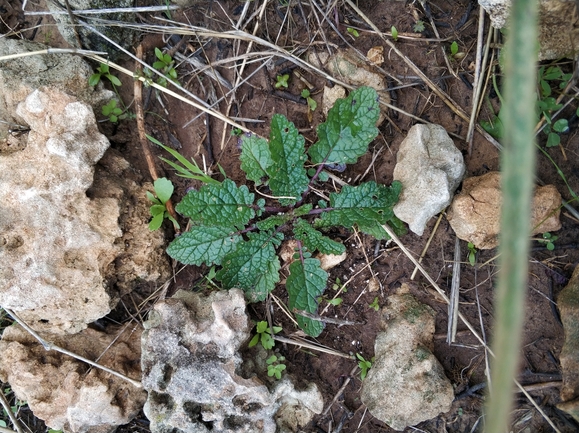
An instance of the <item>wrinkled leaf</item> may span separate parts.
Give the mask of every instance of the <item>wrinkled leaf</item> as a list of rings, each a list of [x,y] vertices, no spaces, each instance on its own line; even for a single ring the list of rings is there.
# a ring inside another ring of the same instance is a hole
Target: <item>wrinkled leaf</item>
[[[290,274],[287,278],[286,285],[289,297],[289,301],[288,305],[291,312],[295,309],[302,310],[311,313],[316,313],[318,305],[318,299],[323,293],[326,287],[328,275],[325,271],[321,269],[319,260],[312,258],[305,258],[302,260],[296,260],[289,266]],[[296,314],[296,319],[301,329],[309,335],[316,338],[322,331],[324,327],[323,322],[318,321]]]
[[[184,233],[171,242],[167,250],[168,255],[184,264],[200,265],[204,264],[208,265],[215,264],[219,265],[224,257],[235,248],[236,244],[240,241],[241,236],[234,233],[235,229],[233,227],[215,226],[192,226],[189,232]]]
[[[296,199],[285,198],[279,200],[282,205],[294,205],[307,188],[309,182],[304,165],[306,160],[305,149],[305,139],[298,131],[294,124],[286,119],[283,115],[276,114],[272,117],[270,137],[270,146],[271,156],[273,163],[268,171],[270,178],[269,185],[274,195],[278,197],[293,197]]]
[[[378,95],[373,88],[361,87],[351,93],[347,98],[338,100],[328,113],[327,121],[317,127],[317,132],[319,139],[308,151],[311,161],[317,164],[324,163],[355,163],[359,157],[366,153],[369,144],[378,134],[376,123],[379,117]]]
[[[344,245],[333,240],[325,236],[320,232],[315,229],[307,222],[299,218],[294,225],[294,234],[295,238],[301,241],[305,245],[307,249],[313,252],[316,250],[324,254],[333,254],[337,255],[342,254],[345,250]]]
[[[191,190],[176,207],[177,212],[192,219],[192,223],[219,226],[235,226],[242,230],[249,220],[255,216],[255,212],[253,206],[254,194],[251,194],[246,186],[237,187],[232,180],[226,179],[220,184],[205,185],[197,191]]]
[[[268,141],[255,135],[248,136],[244,134],[239,139],[241,142],[241,153],[240,157],[241,165],[241,169],[246,173],[247,179],[252,180],[257,186],[262,184],[262,178],[267,177],[267,170],[273,163]]]

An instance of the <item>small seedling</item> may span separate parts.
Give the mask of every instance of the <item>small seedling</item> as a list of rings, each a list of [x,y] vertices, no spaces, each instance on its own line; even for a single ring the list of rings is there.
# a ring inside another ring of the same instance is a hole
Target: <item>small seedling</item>
[[[324,298],[326,297],[319,297],[317,302],[322,302],[320,301],[324,300],[329,304],[335,306],[339,306],[343,301],[343,299],[339,297],[338,298],[328,299]]]
[[[542,234],[543,238],[544,239],[539,239],[540,242],[544,243],[549,251],[553,251],[555,247],[554,243],[558,238],[559,237],[551,234],[552,233],[547,232]]]
[[[278,75],[276,78],[275,88],[277,89],[284,88],[288,88],[288,81],[290,76],[289,74],[286,74],[282,75]]]
[[[311,93],[308,89],[304,88],[301,93],[301,96],[306,99],[308,106],[309,110],[313,112],[314,111],[316,110],[317,106],[317,104],[315,100],[311,97]]]
[[[154,181],[154,185],[155,195],[148,191],[146,193],[148,198],[153,204],[150,208],[150,213],[153,217],[149,224],[149,229],[152,231],[156,230],[160,228],[164,219],[167,218],[173,223],[176,228],[180,228],[177,222],[168,212],[166,206],[167,201],[168,201],[173,193],[174,189],[172,182],[165,178],[159,178]]]
[[[359,37],[359,33],[356,29],[349,27],[347,27],[347,32],[351,35],[356,38]]]
[[[270,377],[275,376],[276,379],[281,379],[282,372],[286,369],[286,365],[282,363],[285,361],[285,357],[273,355],[267,359],[266,362],[268,365],[268,376]]]
[[[89,85],[93,87],[97,85],[101,81],[102,77],[106,78],[110,81],[113,86],[121,86],[121,83],[119,79],[110,73],[109,67],[107,64],[101,63],[99,67],[97,67],[97,71],[89,77]]]
[[[450,47],[450,54],[453,58],[458,54],[459,48],[458,43],[455,41],[453,41]]]
[[[371,368],[375,358],[373,357],[369,360],[365,360],[365,359],[361,354],[357,353],[356,352],[356,356],[358,360],[358,365],[360,369],[361,370],[360,375],[361,380],[364,380],[366,377],[368,372]]]
[[[375,310],[375,311],[379,311],[380,307],[380,306],[378,302],[379,297],[375,297],[372,303],[368,305],[370,306],[369,307]]]
[[[175,63],[171,55],[162,52],[159,48],[155,48],[155,55],[158,60],[153,63],[153,67],[164,75],[164,77],[159,77],[156,82],[163,87],[167,87],[167,79],[174,82],[174,83],[178,84],[177,77],[177,72],[174,66]]]
[[[398,32],[395,26],[392,26],[391,29],[391,35],[394,41],[396,42],[398,39]]]
[[[468,260],[471,265],[471,266],[475,266],[476,260],[476,255],[477,251],[473,243],[472,242],[468,242],[468,251],[469,249],[468,256]]]
[[[117,102],[115,99],[111,99],[107,104],[103,106],[101,112],[104,116],[108,117],[109,121],[116,124],[119,120],[129,119],[134,118],[134,114],[124,110],[117,106]]]
[[[414,24],[413,29],[415,32],[420,33],[424,31],[425,27],[424,22],[421,20],[419,20]]]
[[[275,341],[272,335],[272,331],[266,321],[259,321],[256,326],[256,334],[251,340],[248,346],[249,348],[256,346],[260,341],[264,348],[268,350],[272,349],[275,345]],[[283,327],[273,326],[273,334],[280,333]]]

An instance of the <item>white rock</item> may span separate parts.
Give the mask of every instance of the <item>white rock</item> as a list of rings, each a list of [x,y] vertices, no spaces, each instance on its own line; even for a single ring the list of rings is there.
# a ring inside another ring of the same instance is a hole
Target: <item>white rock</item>
[[[443,210],[450,204],[454,193],[461,181],[465,171],[465,166],[462,154],[456,147],[442,126],[417,124],[412,127],[403,141],[397,154],[397,162],[393,174],[394,180],[399,180],[402,184],[402,192],[398,202],[393,209],[396,216],[403,221],[409,224],[410,230],[421,236],[429,219]]]

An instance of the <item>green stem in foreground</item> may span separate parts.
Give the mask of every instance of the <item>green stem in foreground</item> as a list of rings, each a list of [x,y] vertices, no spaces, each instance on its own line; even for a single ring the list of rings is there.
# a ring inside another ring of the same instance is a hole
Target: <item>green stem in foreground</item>
[[[512,406],[513,379],[516,373],[524,315],[528,268],[530,212],[535,165],[534,136],[533,131],[535,120],[536,47],[537,35],[536,27],[538,4],[537,0],[513,0],[506,53],[504,105],[505,115],[505,146],[502,156],[502,187],[504,195],[501,224],[500,261],[500,270],[495,301],[496,315],[492,348],[496,356],[491,365],[491,385],[489,401],[486,408],[485,431],[489,433],[508,432],[509,416]]]

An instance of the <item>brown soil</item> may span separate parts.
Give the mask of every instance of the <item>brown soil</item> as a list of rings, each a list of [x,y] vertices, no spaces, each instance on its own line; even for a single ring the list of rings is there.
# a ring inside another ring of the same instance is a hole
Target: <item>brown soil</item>
[[[338,278],[343,282],[362,270],[349,284],[341,305],[327,308],[327,316],[365,323],[353,326],[328,325],[316,342],[346,353],[361,353],[367,360],[374,355],[374,340],[379,328],[379,313],[370,307],[376,296],[381,307],[402,283],[411,283],[412,293],[437,311],[435,354],[454,385],[457,397],[450,412],[405,431],[452,432],[480,431],[484,390],[473,388],[485,381],[485,353],[479,342],[460,324],[457,344],[446,344],[447,305],[439,301],[424,277],[419,274],[411,281],[414,265],[393,243],[379,242],[368,236],[343,233],[349,259],[331,271],[327,297],[334,296],[331,286]],[[426,86],[417,81],[405,62],[387,47],[342,0],[330,12],[331,22],[338,25],[339,35],[326,22],[320,27],[312,14],[312,2],[292,0],[289,8],[276,0],[267,7],[256,35],[289,49],[305,48],[312,42],[322,50],[352,45],[362,53],[375,46],[385,46],[384,70],[392,87],[412,82],[416,85],[391,91],[392,104],[416,116],[445,127],[466,159],[468,177],[499,169],[499,151],[480,134],[475,132],[472,153],[464,139],[468,126]],[[478,19],[477,9],[466,0],[434,0],[428,3],[443,42],[424,41],[435,36],[420,3],[360,0],[356,4],[383,33],[395,26],[400,34],[411,33],[417,20],[424,20],[425,30],[413,39],[399,39],[395,45],[466,112],[470,114]],[[553,252],[536,243],[531,253],[527,305],[519,380],[524,385],[561,380],[559,357],[564,335],[554,303],[579,258],[576,248],[577,222],[563,213],[561,230]],[[184,103],[161,95],[164,109],[152,91],[146,117],[147,132],[202,165],[204,161],[215,172],[218,163],[237,184],[245,183],[232,128]],[[272,114],[281,113],[294,122],[310,143],[316,139],[315,129],[321,118],[321,110],[316,110],[310,122],[304,101],[293,102],[274,90],[277,75],[296,71],[292,63],[273,60],[238,88],[232,105],[221,101],[216,108],[222,113],[250,120],[244,126],[265,137]],[[492,334],[493,288],[497,271],[494,250],[478,252],[476,267],[467,264],[467,244],[461,241],[462,253],[460,311],[488,338]],[[354,185],[367,170],[374,154],[380,152],[365,178],[390,185],[398,146],[416,120],[392,110],[367,154],[339,176]],[[318,384],[326,404],[330,403],[355,365],[352,360],[278,344],[280,352],[287,358],[288,373]],[[331,432],[394,432],[367,412],[359,397],[361,382],[358,375],[353,378],[326,416],[317,416],[304,432]],[[175,20],[222,32],[231,30],[230,19],[237,20],[244,3],[226,0],[218,2],[206,1],[172,16]],[[450,290],[455,237],[447,221],[443,217],[422,263],[443,289]],[[147,178],[147,167],[142,155],[134,121],[122,121],[118,126],[103,121],[102,128],[114,147]],[[559,148],[548,149],[574,190],[579,190],[579,169],[575,157],[579,152],[579,143],[573,123],[570,134],[561,136],[566,159]],[[548,386],[529,393],[562,432],[579,431],[579,426],[554,407],[560,400],[557,386]],[[516,394],[513,432],[553,430],[522,394]],[[203,100],[222,96],[224,88],[185,65],[178,68],[180,82]],[[226,38],[207,40],[199,56],[213,62],[245,53],[249,45]],[[13,12],[17,2],[0,2],[5,23],[22,31],[22,37],[45,41],[48,26],[36,32],[22,30],[36,23]],[[173,264],[178,273],[166,296],[180,289],[200,288],[206,269]],[[543,182],[556,185],[565,199],[572,198],[553,165],[540,155],[537,168]],[[432,218],[422,237],[410,233],[401,239],[417,257],[422,252],[436,221]],[[189,186],[199,186],[180,178],[159,160],[160,175],[169,177],[176,185],[176,198],[181,198]],[[166,46],[160,35],[141,35],[148,63],[154,62],[154,48]],[[272,301],[270,310],[275,323],[283,326],[285,336],[297,330]],[[467,56],[450,62],[454,73],[448,71],[443,55],[453,40]],[[321,89],[329,83],[307,70],[298,70],[315,87],[314,98],[321,103]],[[199,39],[189,36],[179,51],[187,55],[201,47]],[[132,81],[122,76],[121,95],[126,104],[132,100]],[[265,320],[266,305],[256,304],[248,306],[253,320]],[[298,96],[304,84],[292,74],[287,92]],[[216,68],[230,83],[236,80],[231,63]],[[142,419],[117,431],[148,431]],[[374,274],[380,282],[380,290],[370,293],[367,282]],[[242,76],[249,77],[262,63],[248,63]],[[346,26],[358,28],[361,36],[354,38],[346,32]],[[257,11],[262,2],[251,2],[247,17]],[[281,300],[287,299],[282,286],[273,292]],[[160,24],[147,14],[139,16],[143,22]],[[489,119],[487,103],[478,120]],[[251,34],[257,21],[252,20],[244,29]],[[121,318],[125,312],[122,306],[112,317]],[[133,62],[126,61],[124,66],[134,70]],[[252,52],[266,50],[254,44]],[[497,106],[497,100],[491,94],[490,103]],[[167,224],[168,239],[172,237],[171,227]],[[149,294],[133,293],[135,299]],[[125,305],[139,304],[130,300]],[[544,134],[538,138],[544,144]],[[42,25],[51,21],[43,18]]]

